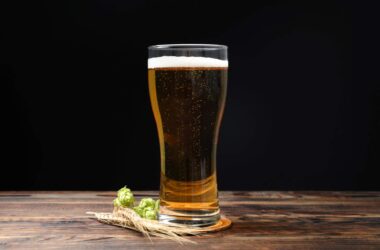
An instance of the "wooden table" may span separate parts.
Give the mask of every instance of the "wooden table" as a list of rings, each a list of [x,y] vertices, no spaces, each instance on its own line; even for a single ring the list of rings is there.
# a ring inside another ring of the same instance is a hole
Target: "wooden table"
[[[0,192],[0,249],[166,249],[170,248],[177,249],[229,249],[233,250],[244,249],[380,249],[380,192],[220,192],[221,208],[223,213],[234,221],[233,227],[225,231],[190,238],[199,244],[180,246],[174,242],[154,237],[151,242],[136,232],[100,223],[86,215],[85,211],[99,211],[108,212],[112,210],[112,200],[115,196],[115,192]],[[157,192],[140,191],[135,193],[138,198],[146,196],[152,197],[157,196]]]

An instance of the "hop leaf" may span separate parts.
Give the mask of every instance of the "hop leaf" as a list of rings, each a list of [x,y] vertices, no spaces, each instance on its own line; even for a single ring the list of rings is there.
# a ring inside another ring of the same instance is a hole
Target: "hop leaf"
[[[159,212],[160,204],[160,200],[158,200],[160,199],[156,200],[154,208],[157,213]]]

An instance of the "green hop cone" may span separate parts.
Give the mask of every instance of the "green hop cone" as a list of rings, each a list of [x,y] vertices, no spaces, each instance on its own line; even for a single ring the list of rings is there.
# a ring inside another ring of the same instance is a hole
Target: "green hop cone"
[[[141,217],[146,219],[157,220],[158,215],[159,201],[159,200],[156,201],[151,198],[143,198],[140,202],[138,206],[134,207],[133,210]]]
[[[144,198],[140,201],[139,206],[139,207],[144,208],[149,207],[153,209],[154,209],[155,205],[156,202],[151,198]]]
[[[113,201],[114,206],[117,207],[121,207],[122,205],[121,206],[120,202],[118,198],[115,198]]]
[[[116,205],[124,207],[132,207],[134,204],[135,199],[134,198],[133,194],[129,188],[124,187],[120,189],[119,189],[117,193],[117,197],[114,201],[114,205],[116,206]],[[118,201],[115,201],[116,200]]]
[[[143,210],[143,208],[141,208],[137,206],[138,207],[134,207],[133,210],[141,217],[145,216],[144,215]]]
[[[144,211],[144,218],[152,220],[156,220],[157,218],[157,212],[153,209],[149,207],[150,208],[145,208]]]

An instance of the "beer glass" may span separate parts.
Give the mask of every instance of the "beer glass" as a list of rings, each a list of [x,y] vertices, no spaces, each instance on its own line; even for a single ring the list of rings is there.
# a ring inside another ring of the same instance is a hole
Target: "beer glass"
[[[227,47],[223,45],[199,44],[171,44],[167,45],[155,45],[148,48],[149,55],[148,64],[149,94],[158,132],[161,163],[160,188],[160,206],[159,221],[164,222],[170,222],[203,226],[213,225],[220,219],[217,188],[216,165],[216,158],[219,129],[224,109],[227,89],[227,71],[228,67],[227,52]]]

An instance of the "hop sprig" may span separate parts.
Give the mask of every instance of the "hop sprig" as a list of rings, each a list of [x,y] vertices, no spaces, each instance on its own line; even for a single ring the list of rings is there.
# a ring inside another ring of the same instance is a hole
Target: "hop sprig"
[[[115,207],[118,207],[131,208],[142,218],[154,220],[157,220],[158,216],[159,206],[159,200],[155,200],[151,198],[142,198],[138,206],[134,206],[135,199],[133,194],[131,190],[125,186],[117,191],[117,198],[115,198],[113,202]]]

